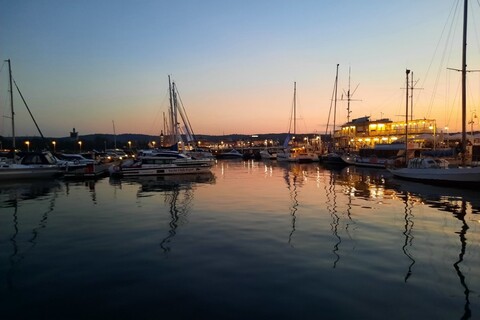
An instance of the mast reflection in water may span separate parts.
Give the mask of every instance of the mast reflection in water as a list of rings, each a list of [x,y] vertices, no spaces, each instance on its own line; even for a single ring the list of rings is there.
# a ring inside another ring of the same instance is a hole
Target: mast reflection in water
[[[275,162],[225,161],[215,163],[211,175],[122,180],[103,179],[87,182],[55,182],[47,185],[29,184],[15,187],[0,185],[0,251],[2,283],[0,294],[0,317],[7,319],[95,319],[170,318],[181,319],[204,318],[241,319],[248,318],[395,319],[418,318],[474,319],[480,317],[480,297],[474,293],[480,288],[478,215],[480,206],[477,192],[436,187],[396,180],[386,170],[349,167],[333,171],[316,164],[279,164]]]
[[[167,206],[170,217],[168,235],[161,240],[160,245],[165,254],[171,250],[170,243],[177,233],[177,229],[188,222],[188,217],[194,198],[194,185],[200,183],[214,183],[215,179],[212,173],[195,174],[170,176],[152,176],[132,178],[121,180],[111,179],[111,185],[121,186],[122,182],[131,185],[137,184],[140,186],[137,194],[137,198],[150,197],[159,195],[163,196],[164,205]]]

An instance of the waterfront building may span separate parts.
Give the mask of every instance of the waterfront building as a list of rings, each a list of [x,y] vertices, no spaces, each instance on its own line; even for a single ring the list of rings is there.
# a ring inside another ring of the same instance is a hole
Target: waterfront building
[[[341,149],[358,150],[361,148],[373,147],[377,144],[386,144],[405,141],[405,130],[407,125],[406,121],[393,121],[387,118],[371,121],[369,116],[365,116],[351,121],[342,125],[340,129],[335,131],[333,139],[336,146]],[[437,133],[436,126],[436,120],[432,119],[417,119],[408,121],[408,137],[409,143],[415,143],[419,145],[426,146],[427,140],[432,140],[434,144]]]

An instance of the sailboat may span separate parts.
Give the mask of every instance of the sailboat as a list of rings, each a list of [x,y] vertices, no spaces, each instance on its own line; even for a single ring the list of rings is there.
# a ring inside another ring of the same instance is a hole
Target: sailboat
[[[61,174],[61,169],[58,165],[55,157],[48,151],[33,153],[29,152],[24,154],[17,153],[15,141],[15,125],[13,95],[11,63],[10,59],[6,60],[7,64],[8,62],[10,97],[10,103],[12,127],[12,145],[11,158],[2,158],[0,161],[0,181],[8,181],[20,179],[29,179],[52,178]],[[23,97],[19,91],[19,92],[23,100]]]
[[[468,0],[464,0],[463,34],[462,51],[462,67],[461,71],[462,77],[462,139],[461,143],[462,151],[462,165],[453,167],[444,159],[440,159],[427,157],[423,158],[415,158],[408,160],[407,167],[401,168],[389,168],[388,170],[396,177],[406,179],[438,184],[443,183],[449,184],[458,183],[456,186],[461,187],[469,185],[474,185],[478,186],[480,182],[480,167],[473,167],[465,165],[465,153],[467,144],[466,133],[466,66],[466,50],[467,26]],[[407,78],[409,71],[407,70]]]
[[[332,151],[325,154],[320,155],[319,157],[319,161],[324,164],[328,165],[337,166],[346,166],[347,164],[342,158],[342,154],[338,153],[335,147],[335,143],[334,139],[332,139],[334,144],[333,146],[333,150]],[[333,132],[335,132],[336,123],[336,108],[337,98],[338,76],[338,72],[339,64],[337,64],[336,69],[336,74],[334,88],[334,115],[333,128]]]
[[[208,158],[196,159],[186,154],[184,145],[181,139],[178,118],[179,111],[186,126],[187,124],[185,114],[179,109],[176,93],[175,84],[171,82],[169,76],[170,108],[171,127],[173,130],[172,135],[174,144],[169,149],[157,148],[139,151],[137,159],[134,160],[130,159],[119,164],[114,164],[109,167],[109,172],[112,177],[157,176],[194,174],[205,173],[209,172],[214,162],[213,158]],[[183,145],[183,151],[179,152],[178,147],[179,143]],[[191,132],[187,130],[187,135]]]
[[[290,127],[286,138],[285,138],[283,146],[283,150],[280,150],[277,154],[277,161],[284,162],[301,162],[305,163],[318,161],[318,155],[312,151],[310,151],[308,145],[302,146],[295,146],[295,141],[294,141],[296,133],[296,82],[294,82],[294,90],[293,109],[293,113],[291,119],[291,124],[293,120],[293,145],[291,145],[291,136]]]

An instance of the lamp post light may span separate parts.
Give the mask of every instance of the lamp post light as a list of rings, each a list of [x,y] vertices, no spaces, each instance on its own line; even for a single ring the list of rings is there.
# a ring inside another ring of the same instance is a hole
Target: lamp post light
[[[128,141],[128,145],[130,150],[131,150],[131,143],[132,145],[131,141]]]
[[[53,149],[54,149],[54,153],[56,153],[56,141],[52,141]]]
[[[156,142],[154,141],[152,141],[153,148],[155,149]]]
[[[29,152],[30,141],[29,143],[29,141],[25,141],[25,143],[27,147],[27,152]]]
[[[82,141],[78,141],[79,149],[79,153],[83,152],[82,151]]]
[[[471,130],[472,144],[474,140],[473,135],[474,129],[475,119],[477,119],[476,111],[472,111],[471,115],[471,119],[469,123],[471,126]]]

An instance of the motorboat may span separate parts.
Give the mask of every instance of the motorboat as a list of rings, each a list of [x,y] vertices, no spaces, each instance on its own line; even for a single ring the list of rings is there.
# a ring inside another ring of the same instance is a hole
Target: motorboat
[[[216,154],[216,158],[219,159],[243,159],[244,155],[240,152],[235,149],[233,149],[227,152],[223,152]]]
[[[426,158],[414,158],[409,160],[406,168],[389,168],[389,171],[395,176],[401,178],[417,181],[423,181],[437,183],[452,183],[456,182],[471,183],[476,183],[480,182],[480,167],[462,166],[451,166],[447,160],[439,158],[424,157]]]
[[[137,155],[137,157],[159,157],[175,159],[186,159],[190,158],[189,156],[184,153],[180,152],[176,150],[167,149],[159,148],[154,148],[152,149],[140,150]]]
[[[58,166],[59,166],[66,171],[80,169],[80,168],[84,168],[88,165],[93,165],[96,161],[93,159],[89,159],[79,154],[71,154],[61,153],[59,154],[55,154],[56,161]]]
[[[215,156],[209,150],[197,148],[186,152],[186,155],[192,158],[193,159],[204,159],[215,160]]]
[[[348,164],[358,166],[364,167],[379,168],[385,168],[389,165],[394,165],[395,160],[405,155],[405,144],[378,144],[371,148],[363,148],[359,150],[358,154],[350,154],[348,153],[341,155],[342,160]],[[408,157],[411,158],[419,148],[409,148],[408,150],[409,154]]]
[[[21,154],[22,153],[17,154],[18,159],[11,159],[3,158],[0,164],[0,181],[15,179],[34,179],[53,178],[61,175],[62,171],[53,155],[49,151],[43,152],[32,152]]]
[[[277,159],[277,153],[271,152],[271,151],[267,149],[264,149],[259,152],[261,159],[266,160],[273,160]]]
[[[200,160],[187,157],[183,158],[178,158],[159,156],[152,155],[154,156],[141,156],[136,159],[129,159],[118,164],[111,165],[109,168],[109,172],[112,177],[146,176],[175,175],[184,174],[203,173],[210,172],[210,169],[213,163],[211,160]]]
[[[337,152],[332,152],[324,154],[323,154],[319,156],[319,160],[322,164],[326,165],[335,166],[340,166],[340,167],[349,165],[348,164],[348,163],[344,161],[343,157],[342,159],[342,154]]]

